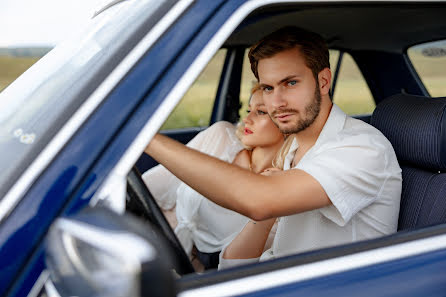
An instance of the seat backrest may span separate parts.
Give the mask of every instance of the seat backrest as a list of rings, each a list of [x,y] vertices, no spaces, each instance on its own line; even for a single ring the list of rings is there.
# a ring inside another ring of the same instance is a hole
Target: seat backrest
[[[371,124],[381,131],[392,143],[402,170],[403,181],[398,230],[412,229],[446,222],[446,172],[446,133],[446,98],[433,98],[401,94],[389,97],[377,105],[371,119]]]

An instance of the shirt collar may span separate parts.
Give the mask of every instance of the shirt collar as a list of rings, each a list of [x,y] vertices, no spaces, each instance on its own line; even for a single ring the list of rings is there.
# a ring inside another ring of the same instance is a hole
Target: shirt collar
[[[328,118],[314,146],[314,147],[318,145],[322,142],[322,143],[328,138],[339,132],[343,129],[347,115],[335,104],[333,104]],[[295,136],[288,153],[285,158],[284,165],[284,170],[287,170],[291,168],[291,164],[299,145]]]
[[[328,118],[322,130],[315,144],[315,146],[326,140],[326,139],[331,137],[339,132],[343,129],[347,115],[335,104],[333,104]]]

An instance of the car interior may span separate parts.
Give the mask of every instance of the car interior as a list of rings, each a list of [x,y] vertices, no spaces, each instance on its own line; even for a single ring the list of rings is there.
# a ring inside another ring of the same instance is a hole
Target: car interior
[[[340,97],[347,96],[344,90],[349,89],[356,96],[362,96],[360,91],[354,88],[360,84],[349,85],[349,76],[359,77],[372,102],[370,108],[351,110],[348,114],[374,125],[388,138],[394,147],[403,172],[403,186],[398,233],[393,235],[368,241],[314,251],[226,271],[196,274],[169,224],[141,179],[141,173],[156,165],[156,161],[143,153],[128,177],[128,211],[141,216],[158,226],[169,240],[179,260],[177,271],[182,277],[179,281],[183,289],[198,286],[198,278],[201,286],[214,282],[339,256],[358,251],[415,239],[445,232],[446,212],[446,173],[446,134],[445,123],[446,98],[433,98],[446,96],[445,90],[439,92],[430,90],[410,56],[411,49],[426,59],[432,59],[434,64],[441,64],[443,69],[441,78],[444,83],[446,64],[441,52],[435,56],[433,47],[417,48],[417,45],[438,42],[446,49],[446,30],[446,5],[438,3],[413,4],[408,2],[385,4],[366,2],[362,4],[284,4],[261,7],[250,13],[225,42],[221,50],[214,57],[220,57],[219,75],[215,82],[215,93],[205,93],[212,105],[205,122],[185,127],[178,127],[160,132],[185,144],[208,125],[223,120],[236,124],[243,115],[242,107],[246,102],[249,86],[252,80],[245,72],[249,67],[246,55],[247,49],[264,35],[284,26],[293,25],[314,31],[322,35],[330,48],[333,78],[331,96],[334,102]],[[347,67],[356,68],[357,72],[342,73]],[[353,62],[354,67],[345,65]]]

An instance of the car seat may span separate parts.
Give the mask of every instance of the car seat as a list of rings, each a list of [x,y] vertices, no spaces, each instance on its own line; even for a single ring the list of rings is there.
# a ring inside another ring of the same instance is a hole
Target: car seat
[[[398,226],[398,230],[413,229],[446,222],[446,102],[446,98],[434,98],[402,94],[390,96],[378,104],[371,118],[371,124],[381,131],[392,143],[402,170],[402,193]]]

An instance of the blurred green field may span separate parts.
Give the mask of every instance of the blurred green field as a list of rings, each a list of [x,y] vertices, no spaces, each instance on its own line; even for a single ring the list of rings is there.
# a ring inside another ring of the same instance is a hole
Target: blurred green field
[[[24,72],[37,61],[41,58],[37,57],[24,57],[4,56],[0,55],[0,92],[5,88],[20,75]]]
[[[214,57],[201,74],[162,127],[162,129],[169,129],[199,126],[208,126],[217,90],[217,86],[226,51],[222,48]],[[333,100],[337,104],[347,113],[351,115],[372,113],[376,106],[359,70],[349,55],[344,56]],[[434,58],[424,57],[418,51],[409,52],[409,57],[414,62],[415,68],[422,78],[423,82],[432,96],[446,96],[446,57]],[[38,57],[16,57],[0,55],[0,92],[16,78],[38,60]],[[247,104],[251,87],[255,80],[246,57],[243,67],[241,92],[240,97],[243,105],[240,111],[241,118],[246,114]],[[330,51],[330,61],[333,73],[338,55],[337,51]]]

